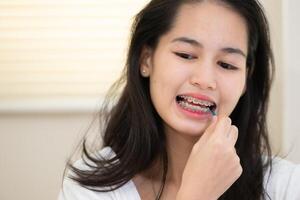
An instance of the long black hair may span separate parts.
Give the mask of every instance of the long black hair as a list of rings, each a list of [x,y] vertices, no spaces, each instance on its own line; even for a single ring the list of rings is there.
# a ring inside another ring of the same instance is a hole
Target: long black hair
[[[99,191],[109,191],[121,187],[139,173],[150,168],[155,160],[160,160],[162,173],[162,183],[157,199],[162,195],[168,168],[168,161],[165,136],[163,131],[162,120],[156,111],[151,101],[149,89],[149,79],[140,75],[141,51],[145,46],[155,49],[161,36],[167,33],[172,27],[179,9],[184,4],[200,3],[204,0],[151,0],[136,16],[132,29],[126,65],[122,76],[115,85],[123,88],[115,100],[112,95],[116,88],[112,89],[108,95],[100,113],[101,124],[103,128],[103,146],[110,146],[116,155],[110,159],[104,159],[89,152],[84,139],[82,156],[86,165],[90,166],[89,170],[80,169],[69,163],[70,169],[74,172],[71,178],[84,187]],[[232,123],[239,128],[239,137],[235,147],[240,158],[243,172],[239,179],[219,198],[225,200],[244,200],[248,199],[255,200],[262,199],[266,196],[263,184],[264,174],[267,168],[272,166],[271,151],[268,136],[266,120],[271,83],[273,78],[274,66],[272,51],[270,45],[269,26],[261,5],[257,0],[213,0],[230,7],[245,19],[248,31],[247,80],[247,88],[231,115]],[[109,107],[111,102],[115,103]]]

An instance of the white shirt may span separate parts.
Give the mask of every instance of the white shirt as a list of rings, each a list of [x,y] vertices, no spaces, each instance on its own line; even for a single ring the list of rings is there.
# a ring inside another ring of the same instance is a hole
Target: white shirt
[[[268,181],[269,169],[264,176],[264,186],[268,194],[272,200],[300,200],[300,165],[294,164],[286,160],[277,157],[273,159],[273,166],[271,175]],[[58,200],[141,200],[139,194],[135,185],[133,181],[131,180],[121,187],[113,191],[109,192],[97,192],[89,190],[79,185],[75,182],[66,177],[64,180],[62,189],[59,195]],[[104,157],[110,157],[114,155],[114,153],[110,147],[106,147],[100,151],[100,155]],[[81,169],[87,169],[83,164],[83,162],[79,161],[75,165]]]

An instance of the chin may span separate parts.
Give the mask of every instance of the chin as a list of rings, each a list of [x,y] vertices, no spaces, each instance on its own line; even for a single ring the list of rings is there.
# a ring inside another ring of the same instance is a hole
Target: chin
[[[182,134],[193,137],[199,137],[203,135],[205,130],[200,130],[196,132],[197,131],[191,131],[193,130],[189,131],[188,130],[184,132],[182,132]]]
[[[199,127],[199,125],[198,123],[196,127],[194,126],[186,126],[176,127],[172,128],[174,132],[179,133],[177,134],[193,137],[198,137],[202,136],[205,131],[207,127],[208,126],[203,127]]]

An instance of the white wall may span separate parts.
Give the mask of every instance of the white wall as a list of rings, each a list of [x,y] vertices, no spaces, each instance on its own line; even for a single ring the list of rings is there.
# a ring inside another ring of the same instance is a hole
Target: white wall
[[[273,148],[274,153],[284,154],[283,151],[282,141],[283,137],[283,118],[282,114],[283,110],[282,104],[283,100],[283,67],[282,31],[283,33],[282,26],[282,5],[281,0],[261,0],[261,2],[265,8],[265,11],[270,24],[271,40],[274,53],[275,61],[276,64],[275,77],[271,91],[270,102],[268,117],[269,132],[271,141],[271,144]]]
[[[299,122],[300,104],[299,106],[300,98],[300,92],[299,88],[300,82],[300,62],[299,57],[300,37],[299,39],[300,31],[300,21],[299,23],[300,15],[299,9],[300,7],[300,1],[296,0],[283,0],[283,25],[284,57],[284,82],[283,86],[284,90],[283,97],[284,95],[284,103],[283,101],[284,110],[283,115],[284,113],[284,134],[283,143],[285,152],[289,153],[288,158],[296,161],[300,162],[300,131]]]
[[[92,119],[92,114],[88,108],[85,110],[80,108],[75,112],[70,112],[70,106],[67,110],[58,106],[51,112],[51,108],[46,110],[38,109],[34,112],[30,112],[30,109],[26,109],[21,112],[0,113],[0,199],[3,200],[15,200],[19,199],[30,200],[51,200],[55,199],[59,190],[61,178],[66,160],[89,124]],[[297,125],[297,115],[300,111],[300,106],[297,104],[300,100],[298,88],[300,72],[299,61],[297,58],[298,49],[297,48],[300,44],[298,37],[300,34],[300,26],[295,15],[300,19],[297,8],[300,8],[300,2],[296,0],[286,0],[282,1],[276,0],[264,0],[263,2],[266,7],[267,13],[270,18],[272,30],[272,36],[277,67],[275,84],[272,91],[269,119],[271,137],[274,149],[280,151],[281,144],[286,153],[293,145],[293,147],[288,159],[295,161],[300,162],[300,129]],[[282,44],[283,38],[286,43]]]
[[[0,200],[52,200],[57,199],[58,192],[60,187],[62,175],[65,167],[65,163],[92,119],[92,113],[12,113],[8,114],[0,114],[0,188]]]
[[[298,53],[299,51],[300,41],[299,37],[300,33],[300,22],[299,24],[300,15],[299,10],[300,6],[300,2],[296,0],[260,0],[266,9],[266,13],[270,22],[272,43],[276,65],[276,70],[274,84],[271,92],[270,107],[268,118],[270,136],[274,152],[279,154],[287,159],[300,164],[300,128],[298,125],[298,114],[300,111],[300,106],[298,103],[300,100],[300,90],[298,89],[300,84],[300,62]]]

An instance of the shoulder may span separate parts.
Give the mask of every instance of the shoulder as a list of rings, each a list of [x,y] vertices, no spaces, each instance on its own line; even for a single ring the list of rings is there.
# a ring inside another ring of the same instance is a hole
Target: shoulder
[[[278,157],[276,157],[272,159],[273,163],[273,164],[271,168],[269,167],[266,172],[265,175],[264,185],[266,190],[268,194],[271,198],[273,200],[281,200],[283,199],[296,200],[300,199],[300,192],[299,188],[300,182],[300,164],[295,164],[291,162]]]
[[[109,192],[99,192],[88,189],[80,185],[68,177],[73,173],[69,172],[68,171],[68,175],[64,178],[61,190],[59,195],[58,200],[97,200],[101,199],[102,200],[140,200],[140,199],[135,186],[132,180],[131,180],[124,185],[119,188]],[[103,158],[110,158],[115,155],[110,147],[106,147],[99,151],[99,155]],[[78,160],[74,165],[78,169],[88,170],[90,167],[86,166],[82,160]],[[94,188],[100,190],[106,188]]]
[[[98,199],[105,200],[140,200],[140,199],[137,192],[133,182],[131,181],[127,182],[126,184],[119,188],[115,190],[108,192],[98,192],[90,190],[81,186],[73,181],[69,179],[68,180],[64,180],[63,186],[59,195],[58,200],[100,200]]]

